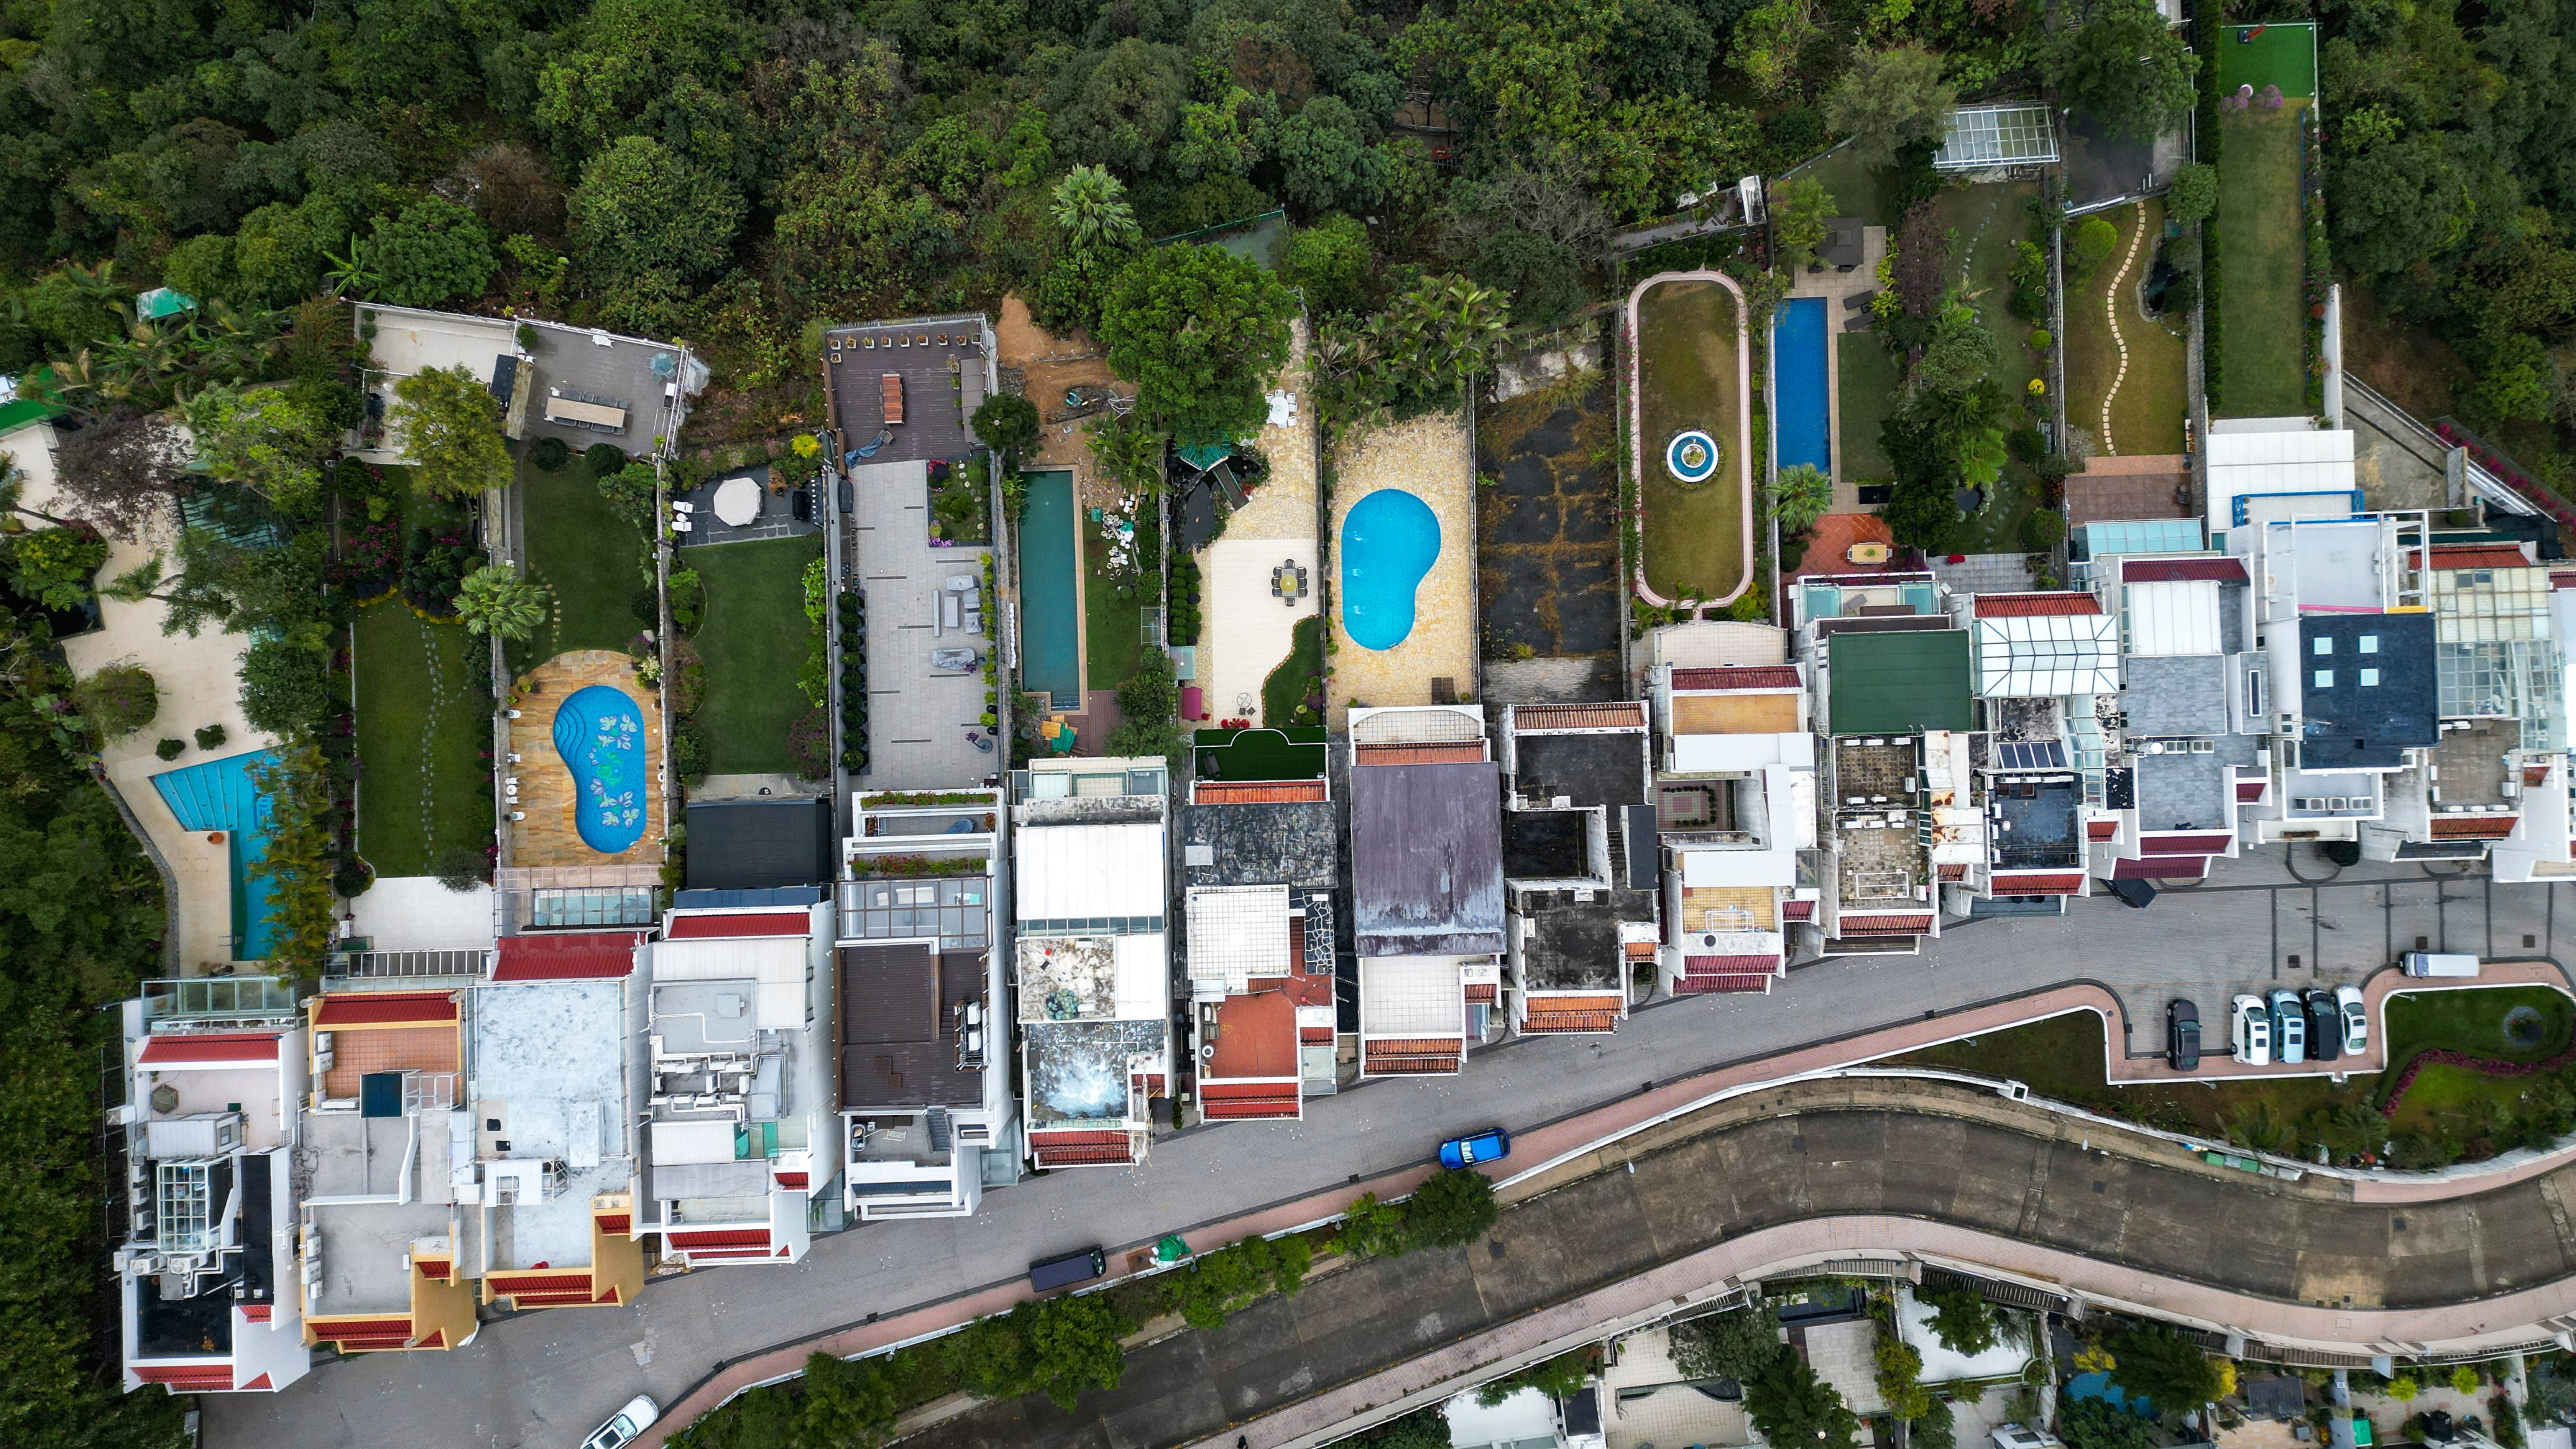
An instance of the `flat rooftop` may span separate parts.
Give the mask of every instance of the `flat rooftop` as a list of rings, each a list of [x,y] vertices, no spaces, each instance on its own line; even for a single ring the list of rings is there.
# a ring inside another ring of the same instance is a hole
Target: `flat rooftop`
[[[522,1204],[496,1212],[492,1256],[496,1266],[525,1269],[541,1261],[564,1267],[589,1263],[592,1245],[591,1201],[595,1194],[627,1190],[635,1177],[627,1139],[629,1117],[623,1004],[625,981],[516,983],[483,987],[474,994],[477,1037],[474,1108],[493,1157],[561,1159],[568,1165],[566,1190],[547,1202]],[[495,1117],[504,1124],[496,1133],[488,1128]]]
[[[1130,1063],[1141,1056],[1156,1059],[1152,1070],[1160,1070],[1169,1024],[1159,1019],[1078,1022],[1048,1021],[1023,1026],[1028,1110],[1032,1127],[1125,1120],[1130,1094]]]
[[[2432,746],[2437,738],[2434,621],[2430,614],[2304,615],[2299,619],[2297,669],[2303,727],[2299,763],[2304,769],[2389,768],[2401,764],[2405,748]]]
[[[1358,967],[1361,1029],[1374,1036],[1456,1036],[1463,1033],[1465,1019],[1463,985],[1458,959],[1447,956],[1402,956],[1363,959]]]
[[[1215,1008],[1215,1031],[1206,1039],[1214,1053],[1205,1060],[1203,1074],[1212,1079],[1287,1078],[1300,1075],[1296,1001],[1283,989],[1228,994]]]
[[[446,1237],[454,1223],[454,1207],[436,1203],[311,1206],[306,1209],[320,1241],[321,1293],[309,1311],[318,1315],[376,1313],[409,1315],[411,1304],[408,1268],[404,1257],[419,1240]]]
[[[1627,969],[1619,928],[1622,923],[1653,921],[1656,896],[1648,890],[1595,890],[1583,901],[1570,889],[1519,892],[1520,916],[1534,924],[1534,932],[1519,944],[1524,979],[1534,990],[1623,990]]]
[[[2513,773],[2507,766],[2507,754],[2519,748],[2520,730],[2516,721],[2487,720],[2448,723],[2433,750],[2438,805],[2507,804],[2501,786]]]
[[[892,323],[859,324],[827,328],[824,335],[833,413],[848,449],[863,447],[885,430],[894,436],[866,462],[883,465],[934,459],[961,460],[981,450],[968,425],[974,410],[984,401],[987,361],[983,346],[984,318],[972,314]],[[890,374],[902,378],[903,421],[887,424],[882,379]]]
[[[1834,822],[1838,898],[1845,908],[1916,904],[1915,888],[1928,883],[1928,853],[1918,834],[1921,811],[1889,811],[1875,817],[1863,812],[1843,811]],[[1903,813],[1903,821],[1885,821],[1885,813]]]
[[[1189,805],[1181,810],[1180,826],[1184,852],[1184,884],[1193,887],[1276,883],[1312,889],[1331,889],[1338,873],[1339,806],[1329,801]]]
[[[2085,847],[2080,828],[2082,789],[2075,775],[2059,777],[2005,777],[1994,781],[1988,794],[1998,820],[1991,838],[1993,864],[2006,870],[2060,866],[2077,867],[2083,863]]]
[[[1007,1048],[1008,1025],[991,1015],[985,959],[980,951],[933,952],[924,944],[841,946],[837,953],[841,1108],[848,1110],[905,1110],[937,1105],[975,1107],[985,1101],[984,1067],[959,1067],[957,1051],[961,1004],[975,1003],[984,1011],[985,1056]]]
[[[1835,810],[1883,810],[1890,804],[1908,804],[1920,786],[1916,741],[1905,737],[1885,743],[1870,744],[1847,738],[1836,741],[1832,750],[1834,802]]]
[[[943,949],[985,946],[992,936],[994,882],[985,874],[927,877],[869,876],[870,860],[862,856],[852,861],[852,872],[862,878],[842,883],[839,888],[839,933],[843,939],[910,939],[937,936]]]
[[[843,517],[845,582],[863,591],[866,607],[863,647],[867,666],[869,761],[860,778],[869,789],[942,789],[980,781],[1007,768],[1007,756],[978,748],[974,734],[991,744],[990,728],[981,724],[984,686],[980,667],[940,668],[940,650],[965,649],[982,659],[994,648],[992,601],[984,599],[977,629],[967,630],[961,603],[958,628],[948,628],[944,609],[951,594],[979,600],[986,546],[931,547],[928,467],[921,457],[895,461],[882,454],[848,471],[851,508]],[[922,434],[898,427],[894,452],[923,447]],[[864,436],[855,436],[845,417],[844,434],[855,447],[873,437],[873,411]],[[963,446],[953,442],[935,445],[953,450],[925,456],[963,456]]]
[[[1350,786],[1356,943],[1361,955],[1490,953],[1502,950],[1503,916],[1499,769],[1488,761],[1354,767]]]
[[[1592,811],[1538,809],[1506,811],[1503,818],[1504,874],[1508,880],[1581,878],[1587,876],[1587,837]]]
[[[1643,731],[1593,734],[1516,734],[1511,748],[1514,764],[1513,789],[1542,807],[1561,797],[1574,807],[1639,804],[1647,800],[1650,736]]]
[[[2226,659],[2216,654],[2132,657],[2126,661],[2127,678],[2121,705],[2128,718],[2127,735],[2136,738],[2213,736],[2229,732],[2230,722],[2226,690]]]
[[[1932,729],[1965,730],[1971,724],[1970,637],[1964,629],[1837,632],[1829,638],[1829,734],[1836,736],[1906,734]]]
[[[1169,987],[1168,937],[1158,931],[1126,935],[1022,936],[1015,942],[1015,976],[1019,1018],[1023,1022],[1120,1019],[1159,1020],[1167,1010]]]

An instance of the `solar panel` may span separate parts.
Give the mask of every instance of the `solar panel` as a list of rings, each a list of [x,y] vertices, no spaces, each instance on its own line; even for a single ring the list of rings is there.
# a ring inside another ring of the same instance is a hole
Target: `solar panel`
[[[2063,744],[2056,741],[2039,742],[2000,742],[1995,746],[2000,767],[2007,770],[2065,769],[2068,763]]]

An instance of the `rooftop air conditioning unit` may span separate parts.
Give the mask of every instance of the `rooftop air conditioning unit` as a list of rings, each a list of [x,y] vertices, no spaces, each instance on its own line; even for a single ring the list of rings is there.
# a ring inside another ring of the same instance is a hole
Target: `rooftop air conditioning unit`
[[[1702,932],[1697,937],[1697,943],[1703,950],[1714,951],[1718,945],[1718,936],[1712,932]]]
[[[2196,754],[2214,753],[2214,741],[2208,740],[2193,740],[2190,746],[2190,752]]]

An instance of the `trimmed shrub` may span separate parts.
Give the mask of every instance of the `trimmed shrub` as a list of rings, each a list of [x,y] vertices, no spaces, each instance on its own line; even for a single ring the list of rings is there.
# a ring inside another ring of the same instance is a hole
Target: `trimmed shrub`
[[[541,471],[549,474],[561,471],[570,460],[570,448],[560,437],[542,436],[531,445],[529,456],[530,463]]]
[[[157,757],[165,761],[173,761],[180,757],[187,748],[187,743],[179,738],[165,738],[159,740],[154,750]]]
[[[607,478],[623,470],[629,461],[625,452],[615,444],[603,442],[587,448],[582,455],[586,469],[595,478]]]

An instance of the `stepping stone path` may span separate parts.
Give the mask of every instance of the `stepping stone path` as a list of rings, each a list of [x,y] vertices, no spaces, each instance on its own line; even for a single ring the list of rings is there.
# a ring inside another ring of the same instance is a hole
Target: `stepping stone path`
[[[2134,262],[2145,231],[2145,209],[2143,199],[2135,204],[2137,214],[2128,248],[2117,271],[2106,290],[2104,301],[2105,312],[2119,360],[2113,383],[2105,393],[2101,408],[2100,427],[2101,450],[2104,455],[2115,455],[2117,451],[2111,430],[2111,412],[2114,398],[2125,379],[2129,364],[2129,354],[2117,320],[2117,304],[2126,277]]]

